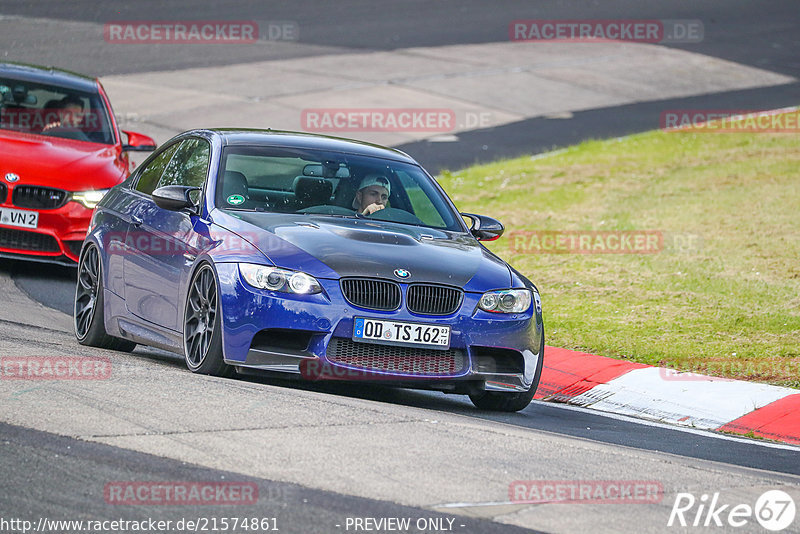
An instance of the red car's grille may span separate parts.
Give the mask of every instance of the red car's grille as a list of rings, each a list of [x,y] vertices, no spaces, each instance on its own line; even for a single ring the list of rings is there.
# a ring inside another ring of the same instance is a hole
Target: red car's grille
[[[0,183],[0,204],[5,203],[7,195],[7,187],[4,183]]]
[[[63,190],[48,187],[19,185],[13,188],[12,199],[15,206],[26,208],[41,209],[56,209],[61,207],[68,201],[69,197],[68,193]]]
[[[466,370],[467,360],[463,351],[455,349],[439,350],[354,342],[346,338],[332,338],[327,350],[327,358],[331,362],[367,370],[388,372],[406,375],[429,376],[450,376],[459,374]]]
[[[76,257],[80,257],[81,248],[82,250],[83,241],[72,240],[68,240],[63,242],[67,247],[70,252]]]
[[[59,252],[60,248],[55,238],[47,234],[4,228],[0,228],[0,247],[7,248],[40,252]]]

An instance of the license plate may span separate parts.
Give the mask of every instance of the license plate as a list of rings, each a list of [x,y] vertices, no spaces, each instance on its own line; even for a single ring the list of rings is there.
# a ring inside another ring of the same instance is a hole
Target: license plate
[[[12,226],[35,229],[38,225],[38,212],[34,211],[19,210],[2,207],[0,207],[0,225]]]
[[[449,348],[450,338],[450,327],[446,325],[438,325],[380,320],[360,317],[356,317],[354,321],[353,340],[357,341],[378,343],[383,344],[412,346],[445,349]]]

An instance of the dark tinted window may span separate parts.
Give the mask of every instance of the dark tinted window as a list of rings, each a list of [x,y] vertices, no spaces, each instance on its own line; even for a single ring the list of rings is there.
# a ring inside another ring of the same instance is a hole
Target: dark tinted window
[[[178,147],[180,143],[175,143],[166,149],[149,162],[140,174],[135,189],[143,193],[150,195],[155,189],[170,160]]]
[[[453,211],[445,197],[421,168],[415,165],[397,161],[321,150],[250,146],[228,146],[223,152],[216,190],[216,206],[225,209],[247,210],[349,217],[363,216],[366,188],[382,184],[385,196],[384,209],[365,216],[377,220],[457,231],[463,231],[458,214]]]
[[[0,77],[0,129],[106,144],[113,144],[115,140],[106,106],[99,93],[88,93],[60,87]]]

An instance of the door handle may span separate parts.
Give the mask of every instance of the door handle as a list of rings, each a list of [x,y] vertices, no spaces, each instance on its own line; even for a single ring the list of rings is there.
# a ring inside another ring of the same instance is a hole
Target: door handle
[[[142,225],[143,221],[141,218],[134,216],[133,217],[132,215],[131,220],[133,226],[138,227]]]

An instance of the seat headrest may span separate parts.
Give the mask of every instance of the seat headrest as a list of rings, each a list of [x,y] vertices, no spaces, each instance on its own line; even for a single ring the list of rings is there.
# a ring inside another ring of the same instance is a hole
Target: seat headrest
[[[227,199],[231,195],[241,195],[248,199],[248,183],[244,174],[237,171],[225,171],[223,183],[223,198]]]
[[[302,204],[307,205],[319,205],[329,203],[333,190],[333,183],[325,178],[321,178],[305,176],[297,176],[292,184],[296,199]]]

